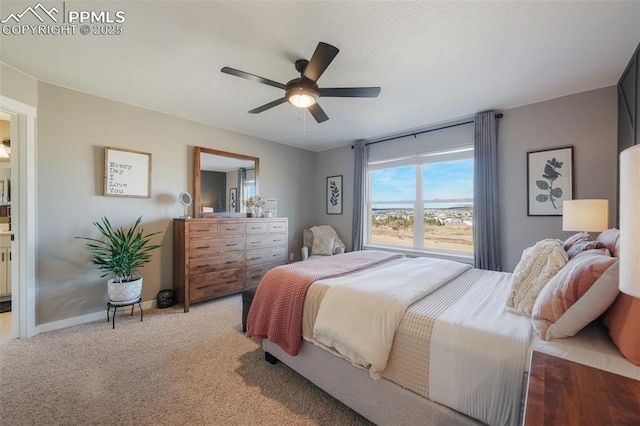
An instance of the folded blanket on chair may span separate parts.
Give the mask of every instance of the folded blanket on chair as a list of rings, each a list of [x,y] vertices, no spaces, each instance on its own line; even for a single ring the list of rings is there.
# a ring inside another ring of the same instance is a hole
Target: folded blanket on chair
[[[321,225],[319,226],[314,226],[310,228],[313,235],[314,240],[318,239],[327,238],[334,238],[333,254],[341,253],[345,253],[345,246],[342,240],[338,236],[335,230],[331,226],[327,225]]]

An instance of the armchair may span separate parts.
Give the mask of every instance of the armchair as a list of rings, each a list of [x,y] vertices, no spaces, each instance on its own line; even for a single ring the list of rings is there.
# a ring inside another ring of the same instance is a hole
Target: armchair
[[[325,225],[316,226],[303,230],[303,246],[301,250],[302,256],[302,260],[306,260],[326,256],[340,254],[345,252],[345,245],[331,226]]]

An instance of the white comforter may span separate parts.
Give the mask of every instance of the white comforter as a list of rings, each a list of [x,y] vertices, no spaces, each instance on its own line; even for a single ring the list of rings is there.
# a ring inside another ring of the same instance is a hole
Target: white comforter
[[[429,378],[430,399],[472,416],[492,425],[518,425],[521,392],[529,345],[532,338],[532,326],[529,318],[512,314],[504,309],[504,301],[509,288],[510,274],[488,271],[483,271],[483,278],[459,300],[439,316],[433,328],[431,339]]]
[[[450,280],[471,269],[470,265],[444,260],[428,258],[403,258],[372,269],[341,277],[318,281],[318,283],[330,286],[320,306],[313,330],[315,340],[326,346],[331,347],[353,363],[369,369],[371,377],[379,379],[386,366],[396,330],[408,306],[437,289]]]

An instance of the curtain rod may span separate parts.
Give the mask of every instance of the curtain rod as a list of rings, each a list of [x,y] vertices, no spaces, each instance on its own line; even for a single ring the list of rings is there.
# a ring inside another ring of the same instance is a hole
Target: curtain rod
[[[366,142],[365,144],[366,146],[370,145],[394,140],[412,136],[415,138],[418,135],[431,132],[459,126],[467,124],[474,123],[474,120],[470,120],[458,123],[439,127],[417,132],[410,133],[375,141],[371,142]],[[499,119],[503,117],[503,113],[496,113],[495,117]],[[354,147],[352,144],[351,148],[354,149]]]

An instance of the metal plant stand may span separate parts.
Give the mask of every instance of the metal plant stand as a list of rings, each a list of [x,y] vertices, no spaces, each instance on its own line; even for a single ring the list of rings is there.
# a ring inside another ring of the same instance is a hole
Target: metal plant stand
[[[107,304],[107,321],[110,322],[110,309],[112,308],[114,309],[113,314],[113,324],[112,328],[115,329],[115,322],[116,312],[118,307],[131,306],[131,312],[130,316],[132,316],[134,311],[135,306],[137,303],[140,309],[141,321],[143,320],[143,311],[141,305],[141,296],[135,300],[127,302],[119,302],[109,301]]]

